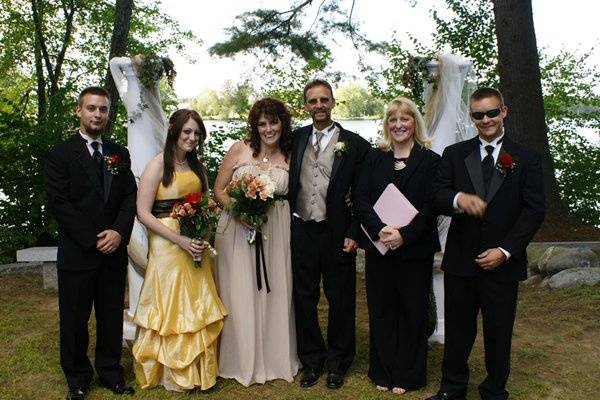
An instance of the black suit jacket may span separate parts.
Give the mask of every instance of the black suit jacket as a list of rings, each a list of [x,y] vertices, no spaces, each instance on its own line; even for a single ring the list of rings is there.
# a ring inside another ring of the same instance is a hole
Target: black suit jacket
[[[505,136],[500,153],[507,153],[512,156],[515,167],[503,175],[498,169],[494,169],[487,195],[485,193],[481,167],[480,142],[478,137],[450,146],[444,150],[435,184],[436,206],[441,213],[453,216],[448,235],[442,267],[444,271],[461,276],[470,276],[485,275],[500,281],[516,281],[525,279],[527,275],[526,267],[527,263],[526,248],[544,219],[545,208],[541,159],[537,153],[514,142]],[[455,214],[453,210],[453,198],[459,192],[476,194],[488,203],[484,218],[477,218],[462,214]],[[511,254],[510,258],[492,271],[484,271],[474,261],[478,254],[487,249],[501,247]]]
[[[344,129],[340,124],[336,123],[340,130],[337,142],[345,142],[347,147],[344,153],[335,155],[326,200],[326,218],[328,227],[333,234],[333,240],[337,242],[347,237],[358,242],[359,232],[358,218],[353,213],[351,202],[347,201],[353,196],[352,188],[356,186],[361,165],[371,148],[370,144],[363,138],[357,134]],[[295,211],[299,187],[299,180],[303,156],[312,132],[312,124],[295,130],[293,136],[292,154],[290,163],[289,198],[291,213]]]
[[[117,155],[120,159],[118,172],[115,176],[107,170],[104,171],[104,191],[84,139],[77,132],[75,135],[51,148],[47,156],[45,166],[45,187],[48,199],[48,205],[57,220],[59,229],[57,264],[58,270],[80,270],[97,268],[101,263],[124,267],[127,263],[127,246],[133,225],[135,213],[136,183],[130,168],[130,158],[127,149],[103,138],[103,155]],[[113,229],[123,237],[118,249],[110,255],[105,255],[96,249],[97,234],[106,229]]]
[[[415,145],[407,161],[399,189],[419,212],[407,226],[401,228],[400,232],[404,241],[403,245],[395,251],[389,251],[386,255],[404,260],[430,259],[434,253],[440,249],[437,227],[436,215],[433,202],[433,183],[437,170],[440,158],[437,154],[430,150]],[[361,222],[373,240],[378,238],[378,233],[385,225],[374,211],[373,206],[388,185],[395,182],[394,171],[394,158],[393,151],[383,151],[377,148],[369,154],[363,168],[356,194],[357,207]],[[361,240],[361,245],[366,251],[380,253],[363,233]]]

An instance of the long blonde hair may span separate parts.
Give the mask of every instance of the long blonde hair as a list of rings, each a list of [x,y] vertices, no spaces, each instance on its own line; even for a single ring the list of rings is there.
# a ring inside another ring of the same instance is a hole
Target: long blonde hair
[[[388,151],[392,149],[392,139],[389,131],[388,118],[397,112],[403,113],[413,117],[415,121],[415,131],[413,135],[413,138],[416,143],[422,147],[429,149],[431,146],[431,140],[428,135],[424,119],[422,115],[413,101],[404,97],[398,97],[390,102],[386,107],[383,120],[383,134],[378,147],[384,151]]]

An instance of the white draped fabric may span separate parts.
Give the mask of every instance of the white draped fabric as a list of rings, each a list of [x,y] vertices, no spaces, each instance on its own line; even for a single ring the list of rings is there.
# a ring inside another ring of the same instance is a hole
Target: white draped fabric
[[[129,57],[114,57],[109,63],[111,73],[128,114],[128,127],[127,146],[131,156],[131,168],[137,183],[147,163],[162,150],[165,142],[168,125],[161,104],[158,86],[158,81],[152,91],[140,85],[133,63]],[[133,319],[137,305],[147,262],[148,245],[146,229],[136,218],[128,248],[129,261],[128,270],[129,298],[129,308],[125,310],[123,339],[130,340],[135,340],[136,328]]]
[[[477,133],[469,117],[468,100],[475,87],[474,81],[469,79],[472,73],[472,65],[470,61],[462,56],[451,54],[443,54],[438,56],[438,60],[430,62],[427,66],[430,73],[436,80],[432,83],[428,83],[424,89],[423,99],[425,103],[425,115],[428,131],[432,141],[432,150],[441,155],[446,147],[455,143],[474,137]],[[443,303],[444,295],[442,274],[435,274],[433,283],[437,309],[437,323],[436,330],[430,340],[444,343],[444,310]],[[438,219],[438,229],[442,251],[444,250],[451,217],[441,216]]]

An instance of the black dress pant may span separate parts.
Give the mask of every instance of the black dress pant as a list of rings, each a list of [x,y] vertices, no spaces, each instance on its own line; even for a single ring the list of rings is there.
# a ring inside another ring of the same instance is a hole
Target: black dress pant
[[[107,386],[123,383],[123,371],[121,365],[124,297],[126,270],[124,266],[118,267],[103,265],[97,269],[76,271],[58,270],[60,333],[60,361],[70,389],[80,388],[87,389],[91,382],[93,375],[92,367],[87,355],[89,338],[88,329],[88,322],[93,304],[96,318],[96,336],[95,367],[101,382]]]
[[[477,332],[477,316],[480,309],[482,313],[485,357],[487,376],[479,386],[480,397],[485,400],[504,400],[508,398],[508,393],[505,388],[510,369],[511,342],[516,309],[518,290],[518,282],[499,282],[482,275],[477,277],[462,277],[446,273],[444,277],[445,297],[445,340],[441,390],[445,392],[466,392],[469,376],[468,360]]]
[[[298,355],[303,367],[310,367],[319,371],[325,367],[329,371],[344,375],[355,357],[355,294],[356,282],[355,253],[348,254],[343,252],[343,242],[334,242],[326,222],[305,222],[297,218],[293,218],[291,235],[292,247],[293,288],[295,312]],[[318,319],[318,304],[320,296],[320,287],[321,275],[323,280],[323,289],[329,305],[328,314],[327,347],[323,338]]]
[[[408,390],[415,390],[426,385],[428,301],[432,279],[433,255],[429,259],[416,261],[401,261],[391,253],[385,256],[372,252],[366,252],[366,285],[369,315],[370,348],[368,376],[375,384],[389,388],[398,387]]]

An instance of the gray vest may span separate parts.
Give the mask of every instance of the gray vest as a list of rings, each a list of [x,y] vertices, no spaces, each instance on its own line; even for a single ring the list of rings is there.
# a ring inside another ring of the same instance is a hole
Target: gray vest
[[[335,145],[338,141],[339,129],[336,129],[326,147],[320,151],[316,160],[311,142],[308,143],[304,152],[299,179],[299,189],[295,213],[303,220],[308,221],[313,220],[319,222],[326,219],[326,200],[328,187],[335,155],[334,151]]]

